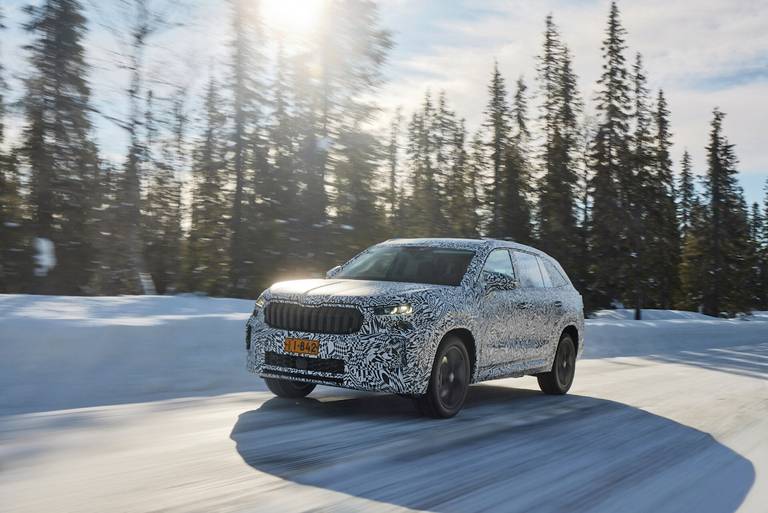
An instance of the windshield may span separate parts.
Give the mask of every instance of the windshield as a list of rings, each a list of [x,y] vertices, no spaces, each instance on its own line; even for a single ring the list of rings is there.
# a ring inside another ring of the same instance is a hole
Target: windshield
[[[374,248],[356,258],[334,277],[341,278],[367,280],[405,282],[455,286],[459,285],[474,254],[473,250],[467,250],[431,247],[403,246],[383,246]]]

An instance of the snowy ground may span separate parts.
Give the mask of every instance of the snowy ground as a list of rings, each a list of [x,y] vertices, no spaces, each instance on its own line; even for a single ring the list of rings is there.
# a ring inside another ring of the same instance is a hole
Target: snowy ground
[[[0,295],[0,511],[144,512],[153,511],[393,511],[426,510],[438,512],[503,511],[630,511],[766,512],[768,490],[768,313],[745,320],[718,320],[688,312],[646,311],[644,321],[634,321],[629,311],[602,312],[588,322],[585,358],[579,363],[572,393],[564,397],[543,397],[532,378],[497,381],[473,387],[465,410],[455,420],[435,421],[416,417],[408,401],[390,395],[366,394],[321,387],[309,399],[295,402],[272,398],[259,380],[243,371],[243,325],[253,302],[189,297],[78,298]]]

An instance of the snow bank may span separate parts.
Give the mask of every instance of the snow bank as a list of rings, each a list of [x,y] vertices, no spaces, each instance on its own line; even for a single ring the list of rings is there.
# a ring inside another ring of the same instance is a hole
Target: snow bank
[[[642,309],[642,320],[673,320],[686,319],[713,320],[713,317],[708,316],[696,312],[673,310]],[[591,316],[592,319],[603,320],[634,320],[635,314],[635,309],[616,309],[614,310],[601,310],[594,312]]]
[[[263,383],[244,369],[244,325],[254,301],[186,296],[61,297],[55,296],[0,295],[0,413],[43,411],[109,404],[139,402],[263,389]],[[690,312],[646,310],[642,321],[634,321],[631,310],[599,311],[594,318],[587,321],[585,358],[640,356],[768,341],[768,311],[755,316],[750,321],[717,319]]]
[[[11,411],[36,411],[142,401],[260,389],[262,383],[244,370],[244,323],[253,307],[253,301],[186,296],[63,297],[56,296],[0,295],[0,413]]]

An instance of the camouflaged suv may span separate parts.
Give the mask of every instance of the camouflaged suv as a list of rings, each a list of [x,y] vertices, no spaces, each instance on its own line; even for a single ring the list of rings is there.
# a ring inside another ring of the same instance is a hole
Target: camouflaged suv
[[[436,417],[452,417],[462,408],[470,384],[493,379],[535,374],[545,394],[566,394],[573,380],[576,360],[583,350],[583,301],[556,260],[534,248],[506,241],[461,239],[394,239],[372,246],[342,265],[328,271],[326,278],[278,282],[262,293],[246,326],[247,368],[264,378],[270,390],[280,397],[305,397],[318,384],[362,390],[390,392],[413,398],[421,413]]]

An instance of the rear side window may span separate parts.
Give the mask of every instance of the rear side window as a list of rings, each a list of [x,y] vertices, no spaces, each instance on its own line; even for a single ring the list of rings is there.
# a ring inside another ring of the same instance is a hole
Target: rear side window
[[[552,262],[546,259],[539,259],[540,264],[542,264],[542,273],[545,274],[545,278],[548,277],[552,287],[559,287],[567,285],[567,280],[563,277],[561,273]]]
[[[514,251],[515,265],[519,282],[521,287],[527,287],[544,288],[544,282],[536,256],[530,254]]]
[[[505,249],[494,249],[488,256],[482,271],[487,273],[487,271],[499,273],[514,279],[514,273],[509,252]]]

